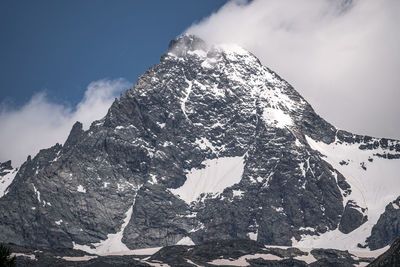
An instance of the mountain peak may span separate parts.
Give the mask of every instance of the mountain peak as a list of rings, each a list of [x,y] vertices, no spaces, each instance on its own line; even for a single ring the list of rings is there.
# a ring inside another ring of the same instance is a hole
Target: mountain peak
[[[200,38],[194,35],[188,34],[183,34],[175,39],[171,40],[168,47],[168,52],[173,54],[179,57],[185,56],[186,55],[188,51],[203,50],[204,52],[207,48],[207,44]]]
[[[210,44],[206,43],[204,40],[197,36],[192,34],[184,34],[170,41],[168,48],[168,53],[174,55],[178,57],[186,57],[187,55],[194,54],[200,55],[203,57],[213,57],[217,54],[223,53],[227,55],[235,55],[246,56],[254,58],[257,62],[257,63],[261,65],[261,63],[258,58],[248,51],[240,46],[236,44],[232,43]]]

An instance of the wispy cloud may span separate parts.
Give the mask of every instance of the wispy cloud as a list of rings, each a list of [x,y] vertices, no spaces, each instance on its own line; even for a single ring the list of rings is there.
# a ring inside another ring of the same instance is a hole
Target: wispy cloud
[[[265,65],[276,71],[287,80],[314,106],[318,113],[338,127],[359,133],[380,136],[400,138],[400,125],[398,117],[400,113],[400,77],[399,73],[400,67],[400,32],[397,28],[400,24],[400,1],[396,0],[295,0],[255,0],[253,1],[230,1],[218,11],[202,21],[191,26],[187,32],[196,34],[211,43],[237,43],[257,55]]]
[[[117,79],[115,80],[101,80],[90,83],[85,93],[83,98],[77,106],[73,107],[53,102],[42,92],[35,94],[28,103],[19,108],[10,107],[3,103],[0,108],[0,162],[11,159],[14,166],[18,166],[25,160],[28,155],[35,155],[40,149],[49,147],[57,143],[64,143],[73,124],[77,121],[82,122],[85,128],[89,127],[91,122],[104,117],[114,98],[129,87],[130,83],[124,79]]]

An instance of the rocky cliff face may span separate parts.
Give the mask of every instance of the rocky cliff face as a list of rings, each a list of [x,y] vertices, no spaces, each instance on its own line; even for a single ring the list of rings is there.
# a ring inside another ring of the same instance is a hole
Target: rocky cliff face
[[[65,144],[41,150],[33,159],[29,158],[20,168],[7,192],[0,200],[0,209],[4,214],[0,219],[0,241],[42,247],[80,248],[91,252],[100,253],[177,244],[203,243],[207,241],[227,239],[254,239],[264,244],[289,245],[303,242],[324,245],[326,240],[357,232],[356,242],[364,244],[385,205],[400,195],[400,182],[395,179],[396,171],[400,170],[400,145],[399,141],[354,135],[337,129],[316,114],[310,105],[285,81],[272,71],[262,65],[255,56],[239,47],[231,45],[211,46],[194,36],[184,35],[173,41],[159,63],[144,73],[134,86],[113,103],[105,117],[92,123],[89,130],[83,132],[81,123],[75,124]],[[375,207],[371,198],[371,181],[388,183],[390,199],[380,199]],[[375,217],[370,214],[381,211]]]
[[[400,238],[397,238],[386,252],[381,255],[375,260],[370,264],[367,266],[372,267],[376,267],[395,266],[399,266],[400,264]]]
[[[397,199],[390,203],[386,206],[385,211],[379,218],[376,225],[372,229],[371,235],[368,239],[368,243],[371,249],[375,249],[387,246],[387,245],[391,245],[393,241],[397,239],[400,235],[400,196]],[[396,243],[400,243],[398,239]]]
[[[7,189],[13,180],[18,170],[13,168],[11,164],[11,161],[5,161],[7,162],[0,163],[0,198],[5,194],[7,193]]]

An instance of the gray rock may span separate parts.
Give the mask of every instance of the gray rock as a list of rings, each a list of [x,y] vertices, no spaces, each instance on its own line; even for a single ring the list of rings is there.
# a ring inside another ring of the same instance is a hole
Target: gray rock
[[[385,211],[380,217],[376,225],[372,228],[371,235],[367,240],[369,247],[373,250],[381,248],[391,244],[400,236],[400,197],[390,203],[386,206]]]
[[[397,238],[391,245],[389,249],[384,253],[381,255],[370,264],[367,266],[372,267],[379,267],[396,266],[400,266],[400,238]]]
[[[345,207],[345,209],[341,218],[339,229],[341,232],[346,234],[351,232],[356,229],[368,220],[368,216],[364,215],[365,209],[360,207],[352,201],[348,201]]]

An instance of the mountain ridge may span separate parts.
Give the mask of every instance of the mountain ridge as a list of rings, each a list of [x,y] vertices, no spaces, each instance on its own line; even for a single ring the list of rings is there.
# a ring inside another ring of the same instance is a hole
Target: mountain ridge
[[[383,234],[381,227],[369,224],[368,206],[355,196],[370,191],[358,188],[353,179],[345,175],[347,168],[367,173],[379,162],[389,162],[392,169],[397,170],[396,160],[400,158],[400,141],[357,135],[337,129],[319,116],[294,88],[275,73],[262,65],[254,55],[234,45],[210,46],[195,36],[184,35],[170,42],[168,52],[161,56],[161,61],[143,74],[131,89],[116,99],[103,119],[93,122],[86,132],[79,122],[74,125],[66,142],[41,151],[33,158],[29,158],[20,168],[6,195],[0,199],[0,208],[6,212],[0,220],[0,240],[42,247],[80,248],[90,252],[100,252],[172,245],[181,242],[200,244],[208,241],[241,238],[254,239],[264,244],[277,245],[314,244],[316,238],[338,231],[342,234],[351,233],[365,225],[373,229],[372,248],[385,247],[397,233]],[[197,193],[199,197],[193,202],[181,196],[199,185],[199,177],[209,177],[223,185],[216,191],[205,186]],[[347,149],[352,147],[366,154],[356,159],[343,158],[339,161],[326,155],[332,147]],[[378,207],[390,218],[397,209],[383,209],[400,195],[393,182],[392,199]],[[237,180],[229,170],[234,166],[243,174]],[[365,246],[367,228],[360,236],[360,246]],[[375,218],[381,225],[389,222]]]

